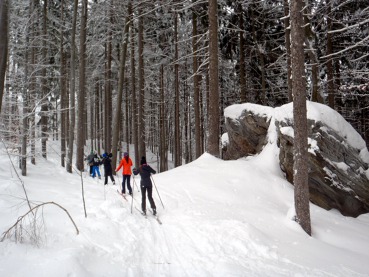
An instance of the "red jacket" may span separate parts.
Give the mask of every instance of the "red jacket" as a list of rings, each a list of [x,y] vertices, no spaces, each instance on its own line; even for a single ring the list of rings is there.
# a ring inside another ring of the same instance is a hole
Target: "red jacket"
[[[117,167],[115,171],[119,171],[121,167],[123,167],[122,174],[125,175],[132,175],[131,166],[133,165],[132,161],[128,156],[128,160],[127,162],[126,157],[123,157],[121,161],[120,162],[119,166]]]

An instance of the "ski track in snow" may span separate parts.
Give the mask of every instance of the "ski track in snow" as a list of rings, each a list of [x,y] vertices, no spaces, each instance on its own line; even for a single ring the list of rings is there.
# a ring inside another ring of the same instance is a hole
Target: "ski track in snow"
[[[276,177],[273,181],[273,186],[254,177],[265,175],[264,171],[247,163],[230,162],[230,168],[242,176],[238,177],[219,167],[219,175],[214,176],[214,171],[201,160],[189,170],[186,166],[176,169],[176,173],[165,173],[154,176],[165,204],[164,209],[154,187],[153,194],[159,217],[163,224],[159,224],[149,211],[146,219],[136,210],[141,208],[141,192],[137,191],[140,182],[138,177],[130,181],[134,191],[133,208],[131,197],[127,195],[128,202],[115,191],[120,188],[121,176],[116,179],[117,186],[112,186],[110,178],[107,186],[102,185],[105,177],[92,179],[87,173],[83,175],[84,190],[86,202],[87,218],[84,217],[80,179],[77,174],[67,174],[57,158],[49,157],[48,160],[38,158],[38,166],[29,165],[29,174],[24,179],[31,201],[53,201],[60,204],[70,212],[80,231],[79,235],[75,236],[72,224],[64,213],[53,207],[44,208],[47,241],[38,249],[28,244],[17,244],[7,241],[0,245],[0,275],[16,277],[26,276],[53,277],[150,276],[180,277],[199,276],[250,276],[260,277],[269,276],[320,277],[352,276],[361,277],[365,276],[342,264],[321,264],[314,260],[314,255],[319,256],[319,239],[325,240],[326,248],[334,252],[338,239],[330,234],[328,228],[335,228],[324,221],[328,233],[318,232],[313,239],[308,238],[305,245],[317,244],[311,254],[291,254],[302,243],[301,232],[295,230],[296,225],[288,218],[292,203],[288,185]],[[3,209],[1,215],[8,215],[6,224],[2,223],[3,229],[14,222],[14,218],[28,209],[25,203],[17,204],[25,196],[18,180],[11,173],[10,166],[0,162],[1,193],[0,205]],[[272,230],[287,232],[292,238],[277,234],[273,237],[266,227]],[[346,228],[346,220],[339,216],[337,226]],[[23,266],[4,267],[5,264],[17,264],[20,259]],[[306,266],[298,262],[308,259]],[[175,180],[170,174],[181,176]],[[58,218],[50,222],[50,215]],[[246,175],[254,170],[256,175]],[[274,197],[267,197],[271,190]],[[353,261],[358,252],[353,252]],[[190,186],[195,179],[197,185]],[[49,170],[39,170],[40,166]],[[361,235],[365,237],[364,229]]]

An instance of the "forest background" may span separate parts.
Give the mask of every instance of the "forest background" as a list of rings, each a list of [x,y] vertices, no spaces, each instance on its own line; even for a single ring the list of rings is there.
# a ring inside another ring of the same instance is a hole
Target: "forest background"
[[[117,160],[127,149],[123,149],[123,142],[134,145],[135,161],[148,149],[157,154],[159,172],[167,171],[170,159],[176,166],[193,161],[206,151],[211,137],[219,138],[224,132],[223,108],[235,103],[249,102],[275,107],[292,101],[291,43],[289,9],[289,1],[224,0],[210,1],[217,4],[217,26],[219,90],[218,114],[214,113],[209,66],[211,59],[209,5],[208,1],[191,1],[165,0],[157,1],[93,0],[20,0],[0,2],[8,4],[8,57],[2,110],[1,131],[8,147],[19,150],[21,174],[27,175],[27,157],[36,165],[36,143],[42,143],[42,157],[47,158],[47,140],[59,140],[61,163],[71,173],[73,165],[73,149],[76,153],[76,168],[83,171],[85,157],[92,149],[98,152],[112,151]],[[303,9],[306,83],[308,100],[326,104],[341,113],[368,142],[369,138],[368,106],[369,78],[368,56],[369,50],[369,8],[367,0],[318,0],[305,0]],[[219,136],[210,132],[209,117],[215,114],[219,123]]]

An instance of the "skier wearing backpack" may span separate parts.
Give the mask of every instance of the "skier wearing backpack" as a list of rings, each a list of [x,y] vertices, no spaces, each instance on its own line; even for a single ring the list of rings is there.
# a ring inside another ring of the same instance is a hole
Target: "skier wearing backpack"
[[[108,154],[106,152],[103,154],[103,158],[102,163],[104,167],[104,171],[105,177],[104,185],[107,185],[108,183],[108,177],[110,177],[110,178],[113,183],[114,186],[115,184],[115,182],[112,171],[111,162],[112,153]]]
[[[91,150],[90,154],[89,154],[85,160],[86,160],[89,167],[90,167],[90,171],[89,172],[90,176],[92,176],[93,170],[93,166],[94,152],[95,151]]]
[[[141,184],[142,202],[141,206],[143,214],[146,215],[146,192],[147,190],[147,194],[150,204],[150,205],[153,211],[153,215],[156,215],[156,206],[154,201],[152,197],[152,188],[153,188],[151,180],[151,174],[155,174],[157,172],[147,164],[146,159],[145,157],[141,157],[140,165],[139,169],[134,168],[133,170],[133,174],[136,175],[140,174],[141,178]]]

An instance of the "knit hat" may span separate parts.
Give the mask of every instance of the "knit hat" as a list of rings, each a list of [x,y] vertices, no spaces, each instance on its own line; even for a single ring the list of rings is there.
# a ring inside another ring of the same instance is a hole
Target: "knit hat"
[[[107,153],[104,153],[103,156],[105,159],[107,157]]]
[[[128,152],[124,152],[124,157],[127,157],[128,156]]]
[[[141,163],[141,165],[146,164],[146,158],[143,156],[141,159],[140,165]]]

